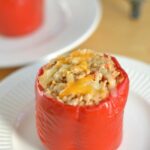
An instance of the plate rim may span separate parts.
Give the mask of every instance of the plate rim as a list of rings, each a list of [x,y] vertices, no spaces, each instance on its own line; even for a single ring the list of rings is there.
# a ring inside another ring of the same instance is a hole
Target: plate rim
[[[33,67],[37,65],[41,65],[49,61],[47,60],[49,59],[46,59],[42,60],[38,62],[31,64],[27,66],[23,66],[23,67],[15,71],[6,77],[4,79],[0,80],[0,90],[4,83],[9,81],[6,80],[9,80],[15,76],[19,73],[20,73],[25,70],[29,70],[28,69]],[[150,73],[150,67],[148,63],[142,61],[129,57],[124,56],[122,55],[114,54],[114,55],[117,59],[121,59],[130,62],[128,63],[132,63],[136,65],[137,64],[141,66],[142,66],[142,70],[147,71],[145,72]],[[51,59],[53,59],[52,57]]]
[[[46,59],[42,60],[37,63],[37,62],[27,66],[25,66],[20,69],[15,71],[6,77],[4,79],[0,80],[0,96],[1,98],[2,89],[3,91],[3,86],[6,86],[4,85],[10,82],[13,82],[13,77],[14,79],[17,75],[19,78],[20,73],[21,75],[22,73],[23,72],[30,69],[31,68],[35,67],[36,66],[42,66],[42,65],[47,63],[48,61],[49,60]],[[150,74],[150,68],[149,64],[146,63],[138,60],[137,59],[133,59],[129,57],[124,56],[116,54],[111,54],[113,55],[120,61],[118,62],[123,61],[128,61],[126,62],[131,63],[135,65],[140,65],[141,67],[139,71],[137,67],[136,69],[138,72],[141,71],[145,72],[148,77],[148,74]]]
[[[15,79],[19,77],[18,81],[15,83],[17,84],[21,82],[22,76],[20,75],[26,72],[27,72],[33,68],[37,68],[37,72],[38,70],[37,66],[38,67],[39,67],[46,63],[46,61],[43,61],[39,63],[36,63],[32,65],[25,67],[21,68],[20,70],[16,71],[10,75],[0,82],[0,98],[4,96],[5,96],[5,95],[9,90],[9,89],[6,89],[6,85],[10,84],[11,85],[11,83],[16,82],[12,79],[16,78]],[[124,61],[128,61],[129,64],[132,63],[135,65],[140,65],[143,71],[146,75],[147,78],[147,75],[149,78],[147,79],[150,79],[149,75],[150,73],[150,69],[149,65],[144,63],[137,60],[135,60],[121,56],[115,55],[116,57],[119,61],[120,62]],[[139,95],[140,94],[136,92],[134,93],[136,94],[140,96],[141,96],[142,99],[144,99],[144,102],[148,102],[148,106],[150,109],[150,98],[149,100],[143,96]],[[12,135],[10,132],[10,136],[12,139]],[[13,90],[11,89],[14,87],[10,86],[11,87],[10,90]],[[139,76],[139,71],[137,71],[137,72]],[[3,99],[0,99],[0,103],[2,100]],[[134,91],[131,90],[131,92],[135,92]],[[29,76],[25,77],[25,78],[29,78],[27,77]],[[1,146],[0,144],[0,148],[1,150]],[[137,69],[136,67],[135,71]],[[149,86],[150,88],[150,83]],[[149,95],[150,97],[150,92]],[[5,126],[8,127],[10,126]],[[13,145],[13,140],[12,143]],[[1,119],[0,121],[1,123]],[[10,144],[9,142],[8,144]],[[30,74],[29,75],[30,77]],[[35,75],[36,77],[36,74]],[[22,78],[25,79],[23,81],[26,79]]]

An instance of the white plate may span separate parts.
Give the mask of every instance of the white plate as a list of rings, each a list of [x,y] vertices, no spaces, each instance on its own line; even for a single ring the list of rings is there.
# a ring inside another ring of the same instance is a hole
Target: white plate
[[[57,55],[68,51],[72,49],[80,44],[84,41],[93,33],[97,26],[102,14],[102,10],[97,0],[46,0],[45,8],[46,8],[44,25],[37,31],[27,36],[19,38],[12,38],[0,37],[0,67],[10,67],[22,65],[30,63],[46,56],[49,58],[55,57]]]
[[[20,70],[1,82],[0,87],[0,150],[43,150],[42,146],[36,134],[35,120],[34,115],[34,82],[36,73],[38,69],[42,64],[36,64]],[[124,128],[124,133],[123,142],[119,150],[150,150],[150,69],[148,65],[122,57],[118,57],[122,65],[126,70],[128,72],[131,83],[129,96],[127,104],[125,111]]]

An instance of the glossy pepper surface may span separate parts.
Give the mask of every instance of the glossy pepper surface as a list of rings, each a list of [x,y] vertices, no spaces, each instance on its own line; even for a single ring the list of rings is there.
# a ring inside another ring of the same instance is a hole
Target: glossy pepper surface
[[[0,0],[0,34],[10,36],[17,36],[26,34],[31,32],[40,26],[42,23],[43,22],[44,0]]]
[[[117,86],[115,90],[111,91],[108,97],[101,101],[98,105],[92,106],[72,106],[64,104],[52,98],[48,97],[44,94],[43,89],[39,83],[37,77],[36,84],[36,124],[38,133],[40,138],[42,142],[48,150],[116,150],[120,144],[122,140],[123,121],[123,117],[124,109],[128,95],[129,83],[128,75],[126,73],[121,67],[116,59],[113,56],[112,58],[117,68],[121,73],[123,79]],[[39,72],[38,76],[43,73],[42,67]]]

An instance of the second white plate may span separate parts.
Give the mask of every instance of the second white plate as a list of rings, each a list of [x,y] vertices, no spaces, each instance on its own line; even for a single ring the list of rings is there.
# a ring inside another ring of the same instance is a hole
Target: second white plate
[[[41,145],[36,132],[34,109],[35,100],[34,91],[34,84],[35,78],[37,71],[42,64],[37,64],[32,66],[25,68],[15,73],[3,81],[0,85],[0,150],[44,150],[43,146]],[[120,61],[122,66],[125,68],[129,75],[130,81],[130,89],[129,96],[127,104],[125,111],[124,124],[124,134],[123,141],[119,149],[120,150],[150,150],[150,141],[149,143],[150,135],[150,75],[150,70],[149,66],[136,61],[121,57],[118,57],[119,61]]]
[[[22,65],[27,64],[45,57],[52,58],[58,55],[68,51],[72,49],[80,44],[88,38],[93,32],[96,28],[101,17],[102,11],[100,5],[97,0],[45,0],[45,21],[43,25],[40,29],[29,35],[18,38],[12,38],[0,37],[0,67],[10,67]]]

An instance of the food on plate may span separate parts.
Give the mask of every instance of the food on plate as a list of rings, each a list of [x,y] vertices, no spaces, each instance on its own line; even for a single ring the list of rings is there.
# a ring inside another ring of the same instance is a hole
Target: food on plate
[[[17,36],[24,35],[33,31],[39,27],[42,24],[44,15],[44,0],[0,0],[0,34],[7,36]]]
[[[98,149],[106,150],[115,150],[120,145],[122,138],[123,117],[124,109],[128,95],[129,83],[128,75],[126,73],[121,67],[117,60],[112,56],[95,51],[86,49],[81,50],[77,50],[61,56],[51,61],[40,69],[36,81],[36,123],[39,136],[44,145],[49,149],[56,150],[100,150]]]

